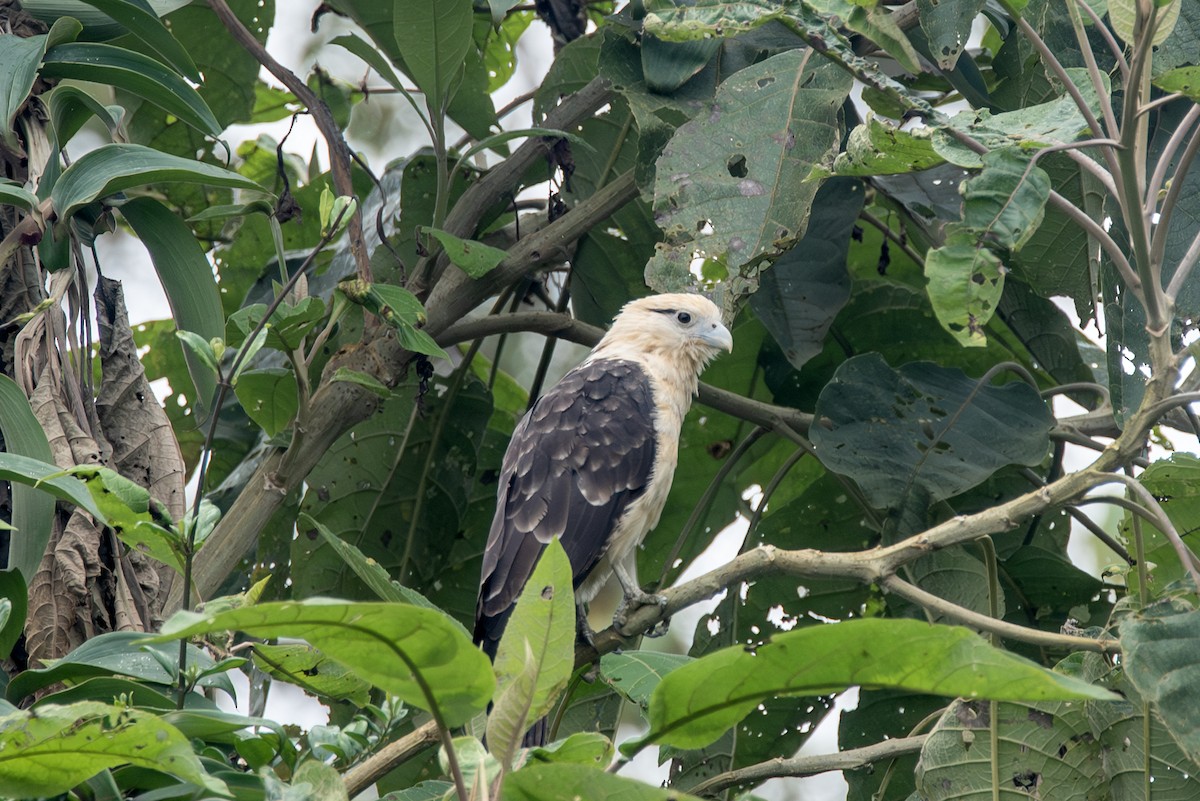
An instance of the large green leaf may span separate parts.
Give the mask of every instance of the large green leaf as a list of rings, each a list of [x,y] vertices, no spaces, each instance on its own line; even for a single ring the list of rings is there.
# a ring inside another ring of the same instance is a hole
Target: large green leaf
[[[983,481],[999,468],[1009,464],[1037,464],[1046,455],[1053,418],[1037,392],[1022,382],[986,387],[959,371],[920,361],[893,371],[878,354],[868,354],[845,361],[821,393],[816,410],[818,417],[828,419],[829,425],[814,426],[811,435],[824,465],[855,479],[876,506],[898,506],[915,486],[928,493],[933,501],[952,497]]]
[[[38,476],[26,476],[24,480],[13,481],[11,525],[17,530],[10,533],[6,567],[18,569],[27,582],[32,580],[50,538],[54,507],[52,495],[34,488]],[[33,413],[28,400],[18,385],[6,376],[0,376],[0,428],[6,453],[39,461],[52,471],[53,455],[44,431]]]
[[[601,678],[622,696],[638,706],[644,711],[648,708],[651,695],[664,676],[673,670],[691,661],[689,656],[651,651],[625,651],[606,654],[600,659]]]
[[[485,708],[496,684],[488,658],[439,611],[405,604],[351,603],[321,599],[312,601],[268,603],[210,614],[179,613],[164,624],[160,640],[235,630],[255,636],[303,638],[356,675],[420,709],[431,710],[436,707],[446,725],[460,725]]]
[[[64,475],[62,470],[53,464],[13,452],[0,454],[0,479],[36,488],[61,500],[80,506],[100,522],[107,523],[107,517],[93,501],[85,485],[72,476]],[[16,419],[20,419],[19,413]]]
[[[810,226],[804,237],[778,259],[770,269],[761,274],[759,290],[751,297],[751,306],[756,315],[782,349],[789,363],[798,369],[809,359],[821,351],[832,322],[850,296],[850,278],[845,267],[850,240],[865,194],[860,182],[850,179],[834,179],[823,184],[816,196],[810,219]]]
[[[59,795],[68,791],[105,769],[125,765],[133,765],[166,772],[222,795],[229,793],[224,782],[206,773],[190,742],[179,730],[152,714],[122,706],[88,701],[65,706],[42,705],[33,710],[21,710],[0,717],[0,781],[7,796],[28,798]]]
[[[734,295],[755,288],[751,267],[764,258],[774,257],[804,234],[817,185],[804,180],[813,166],[825,160],[840,138],[839,113],[851,83],[849,76],[832,64],[811,58],[810,52],[793,50],[777,55],[737,73],[720,86],[706,113],[677,129],[658,161],[654,205],[656,220],[665,232],[670,248],[658,250],[646,269],[647,283],[658,290],[681,289],[694,283],[690,265],[697,256],[720,262],[727,272],[727,287]]]
[[[1127,677],[1145,698],[1153,702],[1157,713],[1176,742],[1194,762],[1200,763],[1200,709],[1195,698],[1200,681],[1200,654],[1195,646],[1200,637],[1200,611],[1189,611],[1176,614],[1169,608],[1159,610],[1151,609],[1138,616],[1125,618],[1119,625]]]
[[[0,107],[5,125],[4,139],[6,143],[15,148],[18,144],[13,121],[27,99],[36,79],[39,65],[47,46],[47,35],[24,37],[9,33],[0,34],[0,77]]]
[[[1138,692],[1098,654],[1078,653],[1061,662],[1056,669],[1109,688],[1123,696],[1116,700],[1089,700],[1067,703],[998,703],[994,719],[991,705],[974,700],[958,700],[948,708],[924,744],[916,774],[919,796],[927,801],[988,801],[994,798],[993,759],[990,730],[994,727],[999,748],[994,757],[1001,784],[1014,797],[1037,797],[1081,801],[1142,798],[1151,786],[1153,798],[1181,801],[1195,797],[1200,782],[1196,764],[1187,759],[1154,716],[1144,717]]]
[[[406,70],[420,89],[427,95],[432,112],[444,107],[445,99],[472,45],[472,8],[470,0],[446,0],[432,4],[421,0],[396,0],[393,9],[393,34],[398,47],[404,55]]]
[[[82,0],[118,22],[127,30],[136,35],[139,40],[157,53],[178,72],[194,82],[200,82],[201,75],[187,51],[159,19],[159,14],[144,0]]]
[[[41,73],[44,77],[75,79],[107,84],[125,90],[154,104],[204,133],[214,137],[220,134],[222,127],[197,91],[175,72],[153,59],[138,52],[102,43],[71,42],[52,47],[45,54]]]
[[[168,300],[173,318],[179,330],[194,332],[207,341],[224,334],[224,319],[220,296],[212,268],[201,245],[187,225],[162,204],[150,197],[132,199],[121,206],[121,213],[146,247]],[[199,422],[204,420],[216,386],[216,376],[189,352],[185,351],[188,367],[196,392]]]
[[[575,604],[571,565],[557,537],[548,544],[520,595],[499,644],[494,663],[497,680],[495,701],[487,721],[487,742],[489,751],[503,764],[510,765],[529,726],[552,709],[570,679],[574,666],[574,647],[576,624]]]
[[[969,629],[908,620],[879,618],[855,620],[779,633],[764,645],[750,648],[735,646],[704,657],[667,674],[653,694],[650,707],[650,729],[643,740],[686,747],[704,746],[743,718],[763,700],[774,696],[823,694],[855,686],[905,689],[941,695],[1003,700],[1113,700],[1116,695],[1078,679],[1054,673],[1016,655],[995,648]]]
[[[258,184],[234,172],[209,164],[164,153],[144,146],[131,144],[108,144],[87,153],[68,167],[56,183],[51,194],[59,220],[67,220],[79,209],[95,200],[111,196],[131,188],[152,183],[185,182],[262,191]]]
[[[670,0],[649,0],[644,4],[647,12],[644,22],[647,31],[671,40],[686,41],[707,38],[718,32],[725,36],[752,30],[784,15],[787,9],[786,4],[767,0],[743,0],[739,2],[728,2],[724,0],[709,0],[683,5]]]

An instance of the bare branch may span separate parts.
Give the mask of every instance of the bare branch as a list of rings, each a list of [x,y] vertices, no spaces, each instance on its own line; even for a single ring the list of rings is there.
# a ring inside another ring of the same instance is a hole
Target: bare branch
[[[1095,639],[1051,632],[1010,623],[963,607],[941,598],[901,579],[894,574],[881,580],[880,587],[924,608],[968,626],[1009,639],[1044,647],[1073,650],[1091,651],[1105,654],[1120,653],[1120,643],[1115,639]]]
[[[910,737],[892,739],[855,749],[848,749],[834,754],[771,759],[765,762],[717,775],[691,788],[689,792],[695,795],[712,795],[728,788],[740,785],[757,784],[772,778],[810,776],[827,772],[859,769],[869,767],[876,763],[915,753],[919,753],[928,735],[918,735]]]
[[[348,796],[354,798],[388,773],[417,754],[439,743],[439,734],[435,722],[428,721],[400,739],[388,744],[362,762],[350,768],[343,776],[343,782]]]

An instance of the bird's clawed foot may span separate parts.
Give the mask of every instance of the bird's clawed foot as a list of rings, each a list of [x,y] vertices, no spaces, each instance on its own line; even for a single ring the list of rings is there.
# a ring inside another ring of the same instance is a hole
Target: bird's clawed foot
[[[640,591],[634,594],[626,594],[617,608],[613,618],[614,629],[623,636],[629,637],[644,633],[648,637],[660,637],[667,633],[669,626],[669,618],[665,618],[657,623],[653,628],[644,632],[627,630],[628,618],[643,606],[656,606],[661,610],[665,610],[667,603],[667,597],[657,594],[648,594]]]

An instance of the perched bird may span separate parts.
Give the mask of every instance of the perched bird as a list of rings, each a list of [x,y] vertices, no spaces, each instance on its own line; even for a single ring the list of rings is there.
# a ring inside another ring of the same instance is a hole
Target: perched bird
[[[628,608],[662,601],[641,591],[636,574],[637,548],[660,518],[676,469],[680,430],[706,364],[722,350],[732,351],[732,334],[722,323],[718,306],[700,295],[663,293],[626,303],[607,333],[585,360],[539,399],[518,424],[505,454],[499,482],[497,506],[485,551],[476,610],[474,639],[492,659],[515,603],[547,543],[558,536],[571,564],[582,633],[589,634],[582,610],[612,574],[617,576],[625,595],[614,621],[621,623]]]

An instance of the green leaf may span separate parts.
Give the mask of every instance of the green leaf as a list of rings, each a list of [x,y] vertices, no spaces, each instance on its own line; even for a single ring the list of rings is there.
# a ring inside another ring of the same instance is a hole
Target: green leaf
[[[258,184],[238,174],[213,165],[160,152],[144,146],[131,144],[107,144],[87,153],[64,170],[54,187],[51,196],[60,220],[69,219],[76,211],[95,200],[105,198],[135,187],[153,183],[185,182],[262,191]]]
[[[570,763],[605,768],[611,763],[614,755],[614,749],[611,741],[599,732],[580,731],[573,734],[562,740],[532,749],[529,755],[530,761],[558,763]]]
[[[497,684],[494,705],[488,717],[487,736],[489,750],[502,764],[511,765],[527,728],[551,710],[566,687],[574,667],[574,647],[576,623],[574,590],[571,565],[560,542],[555,538],[545,547],[532,575],[522,590],[499,644],[494,662]]]
[[[20,570],[14,568],[0,571],[0,600],[5,606],[0,622],[0,658],[6,659],[10,657],[13,647],[22,635],[27,614],[28,604],[27,584]]]
[[[926,252],[925,275],[928,280],[928,295],[941,325],[964,346],[984,347],[988,342],[983,328],[995,313],[1004,288],[1003,266],[998,256],[965,233],[958,233],[944,246]]]
[[[486,707],[496,684],[488,658],[439,611],[402,604],[334,602],[323,598],[309,601],[269,603],[207,615],[179,613],[164,624],[162,639],[179,638],[235,629],[257,637],[301,637],[358,676],[411,705],[430,711],[436,708],[447,726],[461,725]]]
[[[82,508],[102,523],[106,523],[106,517],[92,499],[86,487],[77,479],[64,473],[58,466],[39,459],[9,452],[0,454],[0,479],[39,489],[63,501],[74,504]]]
[[[928,39],[929,48],[935,58],[940,69],[947,71],[954,68],[970,37],[974,21],[987,0],[917,0],[920,25]]]
[[[349,797],[341,775],[333,766],[310,758],[302,763],[296,770],[290,783],[294,789],[300,787],[307,786],[312,798],[318,798],[322,801],[349,801]]]
[[[957,369],[947,369],[923,361],[892,370],[878,354],[867,354],[844,361],[819,397],[815,414],[829,419],[829,426],[814,426],[811,435],[823,465],[853,478],[877,506],[898,506],[914,486],[923,489],[935,501],[952,497],[978,484],[1001,467],[1010,464],[1038,464],[1048,451],[1048,431],[1055,421],[1037,392],[1023,382],[983,386]]]
[[[55,137],[60,145],[67,143],[91,117],[95,117],[103,123],[111,135],[116,139],[125,115],[125,110],[118,105],[106,106],[90,95],[75,86],[64,84],[56,87],[48,96],[48,100]]]
[[[7,181],[0,181],[0,205],[9,205],[27,212],[32,210],[38,206],[39,201],[36,195],[17,184]]]
[[[121,205],[121,214],[130,225],[148,250],[171,309],[172,317],[180,330],[194,333],[204,340],[223,336],[224,319],[219,290],[210,264],[202,247],[187,225],[174,213],[157,200],[147,197],[133,199]],[[208,406],[214,396],[217,372],[213,366],[203,364],[192,352],[187,351],[188,370],[196,390],[197,421],[202,424],[207,417]]]
[[[489,246],[480,242],[462,239],[445,231],[433,228],[423,228],[422,230],[430,234],[441,243],[451,261],[472,278],[481,278],[502,262],[508,256],[505,251]]]
[[[951,118],[945,126],[966,133],[990,150],[1018,147],[1025,150],[1032,150],[1047,146],[1074,142],[1087,128],[1087,124],[1073,98],[1064,91],[1057,99],[1005,113],[992,114],[986,109],[963,111]],[[976,169],[983,164],[981,156],[968,148],[946,130],[936,129],[933,135],[933,145],[938,154],[954,165]],[[1086,70],[1079,68],[1069,68],[1065,71],[1095,116],[1100,117],[1098,97]],[[1110,93],[1107,77],[1103,75],[1105,95]]]
[[[159,19],[159,14],[144,0],[82,0],[118,22],[141,42],[152,49],[181,74],[197,84],[201,81],[201,76],[194,62],[186,50]]]
[[[436,114],[448,105],[452,84],[461,71],[472,45],[473,8],[470,0],[443,0],[434,4],[421,0],[395,0],[393,8],[393,35],[398,48],[404,54],[406,71],[425,95],[432,113]]]
[[[940,695],[1003,700],[1116,700],[1117,696],[1081,680],[1053,673],[1019,656],[995,648],[969,629],[898,619],[859,619],[776,634],[769,643],[753,649],[736,646],[708,655],[668,674],[652,695],[649,714],[651,729],[641,741],[699,748],[711,742],[766,699],[779,695],[823,694],[855,686],[906,689]]]
[[[342,381],[356,384],[365,388],[382,398],[386,398],[391,394],[391,390],[380,381],[369,374],[343,367],[338,367],[328,380],[332,382]]]
[[[299,403],[295,374],[288,368],[265,368],[256,370],[248,370],[240,374],[234,389],[236,396],[249,417],[264,430],[268,437],[273,437],[288,428],[296,414]]]
[[[174,71],[152,58],[133,51],[107,44],[97,43],[72,42],[49,48],[43,59],[42,76],[50,78],[75,79],[108,84],[144,99],[206,134],[215,137],[221,133],[222,127],[200,95]]]
[[[1000,703],[993,718],[990,705],[974,701],[956,701],[945,711],[923,746],[916,775],[920,797],[929,801],[988,801],[993,798],[993,763],[1005,784],[1012,783],[1011,795],[1071,801],[1105,798],[1128,799],[1145,797],[1147,785],[1153,787],[1153,798],[1185,799],[1194,797],[1200,787],[1197,766],[1180,751],[1155,715],[1143,716],[1144,704],[1137,690],[1097,653],[1077,653],[1059,663],[1055,670],[1107,687],[1123,696],[1121,700],[1060,703]],[[990,728],[995,726],[999,750],[993,757]]]
[[[50,538],[54,513],[54,500],[47,492],[35,490],[34,480],[49,473],[40,474],[13,481],[11,502],[12,508],[10,521],[16,532],[10,533],[6,566],[19,571],[27,583],[33,579]],[[9,455],[36,460],[38,464],[50,467],[54,457],[45,433],[22,390],[10,377],[0,375],[0,428],[5,450]]]
[[[589,801],[695,801],[695,797],[670,789],[657,787],[632,779],[609,773],[600,768],[566,763],[529,764],[528,766],[505,775],[501,796],[507,801],[576,801],[583,798]]]
[[[1108,15],[1114,31],[1124,42],[1130,45],[1135,44],[1135,33],[1137,0],[1108,0]],[[1157,24],[1152,41],[1153,46],[1161,45],[1169,37],[1178,21],[1183,0],[1168,0],[1169,4],[1157,10]]]
[[[152,643],[148,633],[126,631],[105,633],[89,639],[47,668],[26,670],[17,675],[9,685],[5,694],[10,701],[19,702],[41,689],[62,683],[77,684],[94,677],[126,676],[149,685],[158,685],[157,690],[164,691],[177,680],[173,672],[180,652],[174,643]],[[188,664],[203,672],[212,670],[216,665],[211,656],[194,646],[188,646]],[[232,696],[234,688],[226,675],[210,673],[199,680],[200,685],[224,690]]]
[[[309,646],[294,644],[282,645],[256,644],[252,652],[253,660],[258,669],[278,680],[294,685],[314,696],[336,700],[348,700],[360,707],[366,706],[370,701],[369,695],[370,685],[339,664]]]
[[[759,279],[759,290],[749,299],[755,314],[782,349],[789,363],[797,369],[822,350],[834,319],[850,297],[851,283],[845,264],[853,230],[862,207],[865,193],[860,182],[849,179],[836,179],[824,183],[816,195],[808,229],[803,239],[780,257]]]
[[[685,6],[678,5],[672,0],[649,0],[644,4],[647,12],[644,21],[645,31],[668,41],[685,41],[707,39],[713,36],[731,36],[752,30],[786,14],[786,5],[772,0],[745,0],[741,2],[730,2],[726,0],[704,0]]]
[[[1200,674],[1200,657],[1194,645],[1200,636],[1200,611],[1190,611],[1179,614],[1169,614],[1169,609],[1158,610],[1153,608],[1140,615],[1124,619],[1120,626],[1125,668],[1129,679],[1143,696],[1154,703],[1156,711],[1177,743],[1193,761],[1200,761],[1200,719],[1196,705],[1192,701]]]
[[[645,711],[649,706],[651,695],[665,676],[679,667],[692,661],[690,656],[649,651],[634,651],[606,654],[600,659],[601,678],[622,696]]]
[[[29,95],[38,74],[38,68],[47,47],[47,35],[24,37],[9,33],[0,34],[0,77],[0,106],[5,124],[3,136],[5,142],[16,151],[20,152],[14,124],[16,117]]]
[[[80,465],[63,471],[82,480],[90,493],[95,504],[103,513],[105,522],[124,543],[172,567],[182,575],[184,571],[184,541],[165,506],[151,496],[148,490],[109,468],[91,465]]]
[[[1169,458],[1155,462],[1137,478],[1154,497],[1158,499],[1164,511],[1176,528],[1186,546],[1195,551],[1200,537],[1200,457],[1185,453],[1174,453]],[[1150,587],[1156,594],[1161,593],[1172,584],[1185,578],[1188,574],[1172,544],[1158,528],[1147,521],[1141,520],[1141,532],[1144,539],[1145,557],[1150,567]],[[1133,541],[1131,512],[1126,512],[1121,523],[1120,531],[1127,541]],[[1132,590],[1136,587],[1139,580],[1137,570],[1130,570],[1126,577]]]
[[[819,178],[831,175],[846,176],[867,176],[915,172],[942,164],[945,160],[935,152],[931,139],[931,130],[927,128],[906,130],[895,127],[870,114],[865,122],[857,126],[850,132],[843,152],[839,153],[830,166],[816,165],[809,178]]]
[[[984,168],[980,175],[967,180],[959,187],[963,198],[963,226],[981,241],[1014,251],[1019,251],[1041,224],[1051,187],[1049,177],[1044,170],[1032,163],[1029,156],[1014,148],[986,152],[982,157]]]
[[[206,773],[187,739],[176,729],[154,715],[122,706],[89,701],[66,706],[40,705],[34,710],[23,710],[0,717],[0,781],[8,794],[18,797],[54,796],[68,791],[105,769],[125,765],[133,765],[166,772],[220,794],[229,792],[224,782]]]
[[[694,283],[689,267],[698,253],[723,264],[732,277],[726,287],[735,294],[753,288],[753,273],[746,268],[765,258],[773,258],[804,234],[817,185],[804,180],[814,165],[823,162],[840,139],[839,112],[852,82],[846,73],[825,61],[808,59],[807,51],[791,50],[740,71],[720,85],[707,113],[678,128],[657,162],[654,211],[671,248],[657,250],[646,270],[647,284],[664,292],[684,288]]]
[[[1153,79],[1154,85],[1166,92],[1171,93],[1180,92],[1193,101],[1200,101],[1200,66],[1189,66],[1174,69],[1160,75]]]

